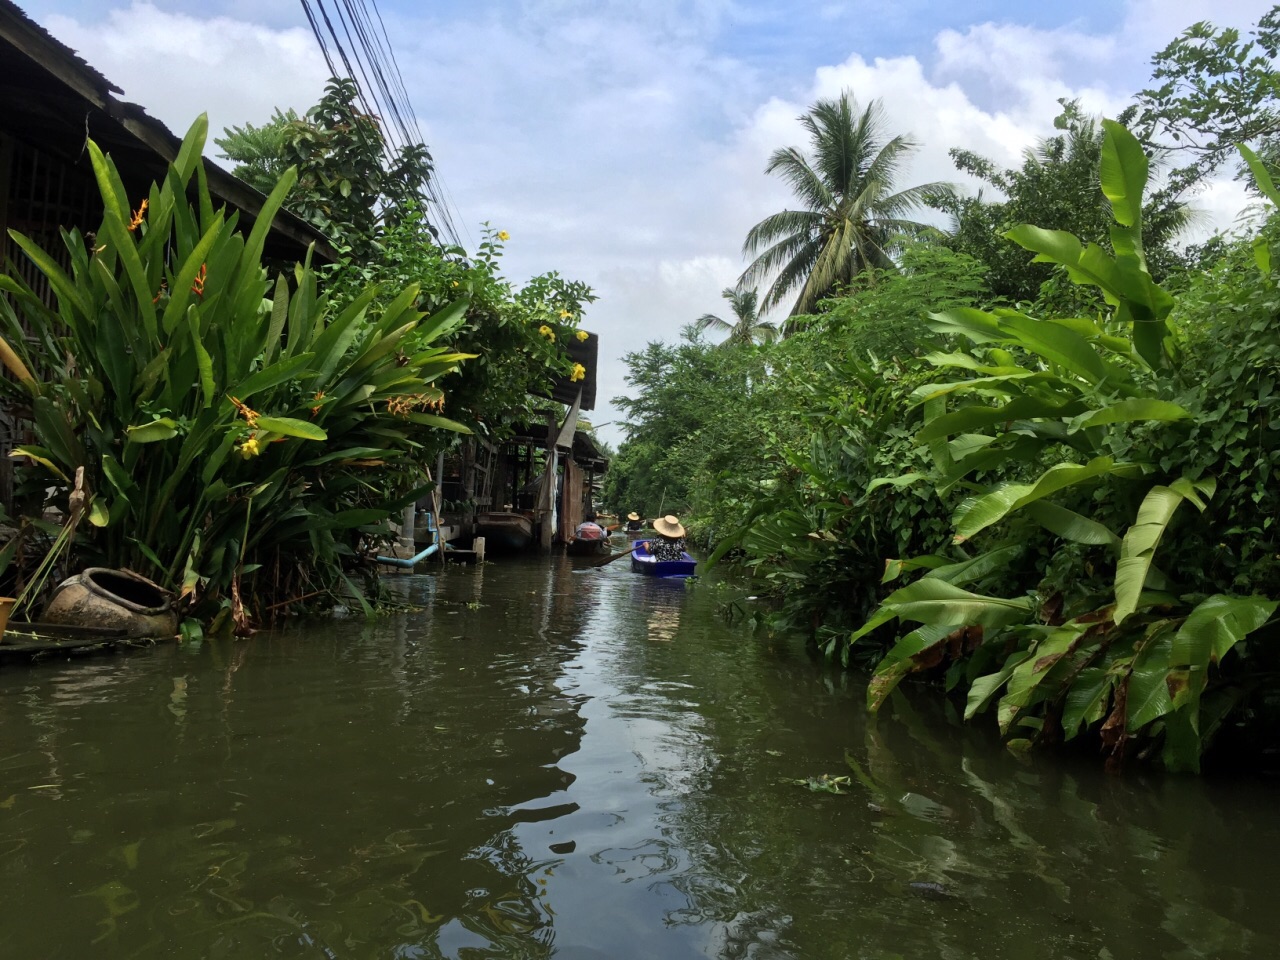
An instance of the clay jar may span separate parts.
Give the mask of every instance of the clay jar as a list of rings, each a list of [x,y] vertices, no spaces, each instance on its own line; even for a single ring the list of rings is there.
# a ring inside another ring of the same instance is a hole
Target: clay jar
[[[59,585],[45,610],[42,620],[50,624],[70,625],[113,632],[123,629],[129,637],[152,637],[173,636],[177,630],[177,617],[172,608],[172,594],[148,579],[129,570],[102,568],[88,568]]]

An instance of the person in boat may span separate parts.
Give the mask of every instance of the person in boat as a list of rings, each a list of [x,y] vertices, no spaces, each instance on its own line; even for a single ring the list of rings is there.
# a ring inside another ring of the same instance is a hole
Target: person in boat
[[[639,514],[633,511],[627,515],[625,529],[630,532],[643,530],[644,526],[644,521]]]
[[[605,530],[597,521],[596,514],[590,513],[584,517],[583,523],[578,526],[575,533],[575,539],[582,540],[602,540],[608,537]]]
[[[652,522],[655,536],[648,541],[642,541],[641,549],[652,554],[657,561],[662,562],[681,560],[686,548],[686,531],[675,515],[667,515]]]

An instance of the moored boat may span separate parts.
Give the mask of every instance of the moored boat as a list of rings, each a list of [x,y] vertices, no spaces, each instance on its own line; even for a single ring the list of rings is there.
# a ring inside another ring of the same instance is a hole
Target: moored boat
[[[694,576],[697,562],[686,552],[681,553],[682,559],[673,561],[659,561],[649,553],[641,551],[641,547],[648,544],[647,539],[634,543],[631,553],[631,570],[666,579],[682,579]]]
[[[534,526],[532,518],[519,513],[507,511],[497,511],[477,514],[475,520],[477,536],[485,537],[486,550],[520,551],[528,548],[532,543]]]
[[[600,539],[576,539],[565,542],[565,553],[572,556],[603,556],[611,554],[611,546],[608,537]]]

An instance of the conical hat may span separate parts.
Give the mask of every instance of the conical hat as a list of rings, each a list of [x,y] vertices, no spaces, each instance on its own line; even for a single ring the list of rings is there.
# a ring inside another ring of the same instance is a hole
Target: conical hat
[[[653,521],[652,525],[655,531],[664,537],[675,538],[685,537],[686,531],[679,521],[678,517],[674,515],[667,515],[664,517]]]

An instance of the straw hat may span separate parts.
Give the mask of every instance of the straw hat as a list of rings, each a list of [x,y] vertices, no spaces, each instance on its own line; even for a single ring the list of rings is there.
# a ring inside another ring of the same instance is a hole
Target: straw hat
[[[627,519],[633,521],[641,519],[638,513],[633,511],[627,515]]]
[[[655,531],[662,536],[670,538],[678,538],[686,536],[686,530],[680,523],[677,516],[673,515],[667,515],[664,517],[653,521],[652,525]]]

